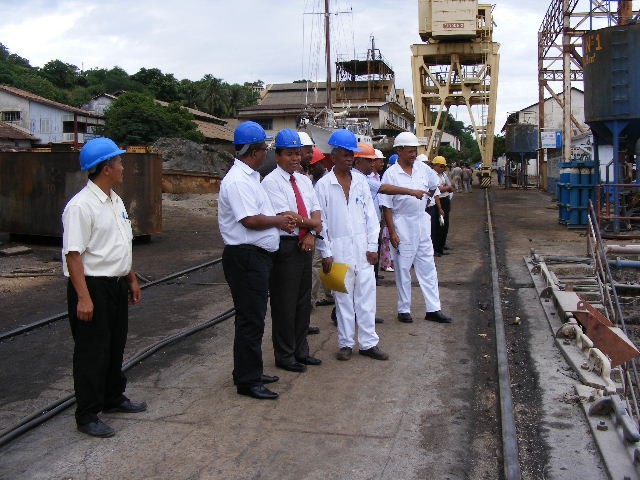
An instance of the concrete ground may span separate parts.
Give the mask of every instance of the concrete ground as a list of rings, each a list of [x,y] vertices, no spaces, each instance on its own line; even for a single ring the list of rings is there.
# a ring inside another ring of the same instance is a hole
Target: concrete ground
[[[329,320],[330,307],[314,308],[312,323],[321,327],[321,334],[310,337],[311,352],[324,363],[301,374],[275,369],[268,327],[263,342],[266,373],[281,376],[272,389],[280,393],[278,401],[260,401],[237,395],[231,381],[233,329],[231,320],[165,349],[129,372],[128,396],[149,402],[149,411],[136,415],[104,414],[102,418],[116,429],[116,436],[108,439],[91,438],[76,432],[72,408],[0,449],[0,478],[21,479],[74,478],[243,479],[502,479],[492,305],[483,191],[455,196],[450,237],[451,254],[437,259],[443,310],[455,319],[450,326],[423,321],[424,303],[416,283],[413,290],[412,325],[396,321],[394,274],[388,272],[377,291],[378,315],[386,321],[377,327],[383,349],[391,355],[388,361],[380,362],[356,354],[349,362],[336,361],[337,335]],[[523,478],[605,478],[580,408],[573,400],[575,380],[563,373],[567,366],[556,351],[522,259],[533,246],[541,253],[583,254],[585,246],[580,234],[559,226],[549,196],[538,191],[494,190],[492,194],[499,260],[505,297],[503,307],[507,329]],[[213,290],[181,300],[193,318],[208,319],[230,307],[232,302],[210,301]],[[519,327],[508,324],[515,314],[523,318]]]

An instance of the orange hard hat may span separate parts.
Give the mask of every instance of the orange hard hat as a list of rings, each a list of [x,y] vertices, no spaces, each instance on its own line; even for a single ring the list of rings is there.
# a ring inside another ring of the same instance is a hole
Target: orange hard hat
[[[371,145],[364,143],[358,143],[358,147],[359,147],[361,151],[356,151],[354,155],[355,157],[372,159],[376,159],[377,157],[376,153],[374,149]]]
[[[315,147],[313,147],[313,155],[311,160],[309,164],[312,165],[321,161],[322,161],[325,155],[321,152],[319,148]]]

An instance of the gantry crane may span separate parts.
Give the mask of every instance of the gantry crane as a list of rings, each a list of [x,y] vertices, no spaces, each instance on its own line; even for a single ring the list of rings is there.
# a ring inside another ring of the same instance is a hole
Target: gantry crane
[[[429,159],[437,154],[442,134],[442,115],[452,106],[466,106],[476,139],[479,145],[482,159],[482,187],[490,186],[498,79],[499,63],[499,44],[492,41],[493,24],[492,15],[493,6],[488,4],[478,4],[477,0],[419,0],[419,34],[424,43],[411,45],[414,96],[416,108],[416,134],[420,137]]]

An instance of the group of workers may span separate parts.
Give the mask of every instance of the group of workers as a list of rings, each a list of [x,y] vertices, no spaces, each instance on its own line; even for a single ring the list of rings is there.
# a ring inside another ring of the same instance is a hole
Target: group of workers
[[[309,355],[308,339],[314,252],[320,257],[323,273],[330,273],[335,262],[348,265],[344,291],[334,291],[338,337],[337,359],[343,361],[351,359],[357,341],[359,354],[378,360],[387,360],[390,356],[380,348],[376,326],[376,277],[374,266],[378,260],[381,219],[388,226],[398,294],[397,310],[399,322],[411,323],[411,266],[415,270],[426,304],[425,319],[443,323],[452,322],[441,310],[428,207],[447,192],[439,190],[440,180],[436,172],[417,158],[418,138],[408,131],[396,136],[394,143],[398,158],[379,181],[371,176],[374,161],[378,156],[371,146],[357,142],[355,135],[346,129],[336,130],[329,139],[330,154],[322,154],[307,135],[288,129],[281,130],[275,137],[276,168],[261,180],[258,170],[266,159],[268,135],[256,122],[244,122],[233,132],[237,159],[221,183],[218,205],[219,228],[224,242],[223,268],[232,293],[236,310],[233,377],[238,393],[260,399],[276,399],[279,395],[264,385],[278,381],[278,377],[264,373],[261,347],[268,299],[271,307],[272,337],[276,368],[303,373],[309,365],[321,365],[321,360]]]
[[[417,159],[418,138],[410,132],[399,133],[394,142],[398,160],[386,170],[381,180],[372,175],[374,163],[381,155],[368,144],[357,143],[354,133],[343,129],[335,131],[329,139],[330,154],[320,153],[309,136],[286,128],[275,136],[276,168],[262,179],[258,171],[265,160],[270,138],[258,123],[244,121],[234,131],[236,159],[221,183],[218,204],[218,223],[225,246],[221,260],[236,310],[232,376],[239,394],[259,399],[276,399],[279,395],[264,385],[279,381],[277,376],[264,373],[262,347],[267,304],[270,300],[275,366],[288,371],[303,372],[310,366],[321,365],[321,360],[310,355],[307,335],[319,329],[309,326],[314,258],[327,275],[335,262],[348,265],[344,292],[334,291],[338,337],[337,360],[349,361],[355,348],[357,331],[358,354],[384,361],[390,357],[380,347],[376,327],[376,274],[373,267],[378,262],[381,221],[388,229],[397,290],[397,319],[405,323],[411,323],[411,266],[414,270],[426,303],[425,319],[448,324],[452,320],[441,311],[432,237],[432,218],[448,213],[444,198],[449,190],[438,175],[441,156],[433,160],[435,170]],[[62,254],[64,275],[69,278],[67,292],[69,317],[74,344],[73,375],[77,405],[75,415],[78,430],[91,436],[108,437],[115,431],[98,417],[99,412],[137,413],[147,410],[144,402],[133,402],[124,395],[126,384],[122,363],[128,328],[128,304],[140,303],[142,295],[132,264],[132,227],[123,202],[112,189],[123,182],[123,153],[111,139],[97,138],[86,143],[80,153],[80,167],[89,174],[87,185],[67,203],[62,216],[64,230]]]

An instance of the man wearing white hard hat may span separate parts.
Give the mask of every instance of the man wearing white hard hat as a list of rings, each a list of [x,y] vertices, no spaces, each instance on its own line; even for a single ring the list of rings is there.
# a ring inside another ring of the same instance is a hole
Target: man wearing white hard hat
[[[315,144],[311,138],[306,132],[299,131],[297,132],[301,142],[301,149],[300,147],[301,158],[300,162],[301,172],[302,173],[308,176],[309,174],[309,166],[311,161],[313,157],[313,148]]]
[[[395,276],[398,293],[398,320],[404,323],[411,323],[411,266],[413,266],[425,300],[426,310],[425,319],[442,323],[450,323],[451,319],[442,313],[439,295],[437,272],[435,266],[433,245],[431,239],[431,218],[426,212],[427,198],[437,193],[437,175],[431,175],[432,169],[422,162],[416,162],[418,142],[417,136],[409,132],[402,132],[395,138],[394,143],[398,156],[398,161],[386,170],[382,182],[413,189],[419,189],[430,192],[421,200],[408,196],[396,196],[380,195],[380,202],[390,234],[395,268]]]

